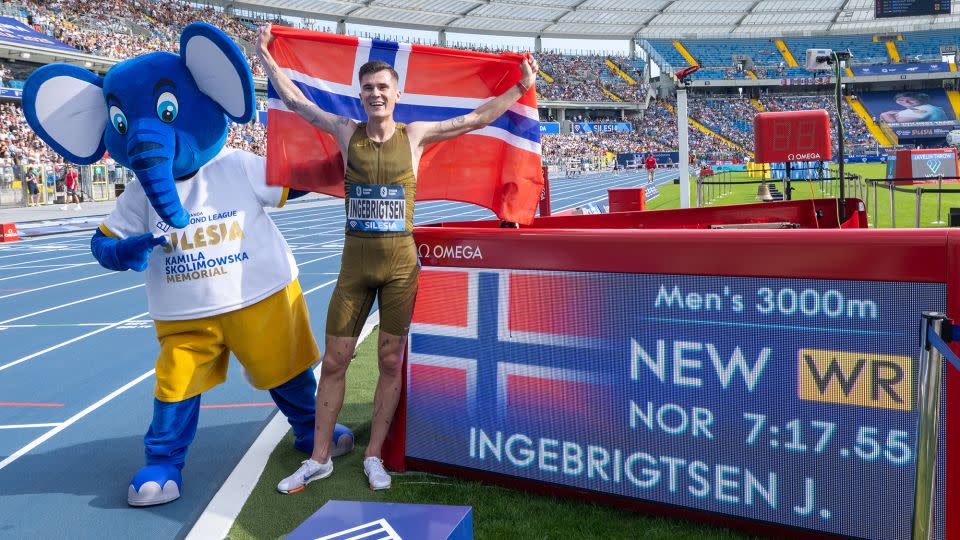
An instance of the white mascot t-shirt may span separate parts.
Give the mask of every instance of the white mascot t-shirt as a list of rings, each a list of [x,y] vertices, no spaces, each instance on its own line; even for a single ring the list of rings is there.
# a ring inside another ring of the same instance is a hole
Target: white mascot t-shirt
[[[103,226],[120,239],[148,233],[167,237],[168,245],[154,248],[146,272],[146,286],[150,316],[158,320],[183,320],[213,316],[251,305],[286,287],[298,274],[296,263],[285,240],[263,207],[279,207],[285,188],[265,184],[265,159],[248,152],[225,148],[190,179],[175,182],[184,209],[190,214],[190,224],[182,229],[175,229],[163,222],[150,204],[139,181],[129,182]]]

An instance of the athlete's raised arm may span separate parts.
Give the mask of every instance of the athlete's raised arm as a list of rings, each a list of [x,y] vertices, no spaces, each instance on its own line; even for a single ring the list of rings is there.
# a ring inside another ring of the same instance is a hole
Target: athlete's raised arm
[[[346,145],[354,131],[356,122],[352,119],[326,112],[305,97],[303,93],[281,69],[277,64],[267,48],[274,38],[269,24],[258,27],[256,52],[270,81],[279,95],[287,109],[301,116],[315,127],[334,136],[342,146]]]
[[[412,143],[422,147],[429,144],[443,141],[487,126],[502,115],[534,85],[539,67],[532,55],[527,55],[521,65],[522,79],[514,86],[499,96],[485,103],[470,113],[451,119],[439,122],[413,122],[406,128]]]

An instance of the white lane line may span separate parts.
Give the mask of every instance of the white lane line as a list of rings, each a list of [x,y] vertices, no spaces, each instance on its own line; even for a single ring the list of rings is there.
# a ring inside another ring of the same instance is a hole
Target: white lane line
[[[105,404],[147,378],[153,375],[156,370],[150,370],[116,390],[57,426],[21,448],[2,461],[0,461],[0,471],[33,449]]]
[[[57,427],[61,425],[60,423],[42,423],[40,424],[30,424],[8,425],[0,425],[0,429],[13,429],[36,428],[53,427]]]
[[[148,312],[144,312],[128,318],[124,320],[76,337],[52,346],[38,352],[34,353],[0,366],[1,371],[51,351],[81,340],[94,335],[135,320],[143,316],[148,314]]]
[[[285,416],[278,411],[264,429],[241,459],[210,502],[186,537],[186,540],[205,540],[209,538],[225,538],[264,470],[270,456],[290,428]],[[361,332],[358,342],[358,348],[371,333],[375,326],[379,324],[379,310],[371,313]],[[314,369],[315,375],[319,381],[321,364]]]
[[[25,264],[29,264],[62,259],[86,255],[90,252],[82,253],[78,253],[67,255],[63,255],[55,257],[44,258],[18,262],[16,263],[11,263],[0,266],[0,269],[13,269],[20,268]]]
[[[63,324],[16,324],[10,325],[4,324],[0,324],[0,330],[30,328],[63,328],[86,327],[99,327],[108,326],[115,323],[67,323]],[[149,319],[145,320],[131,321],[133,323],[148,323],[152,325],[153,321]]]
[[[17,257],[60,252],[68,250],[72,250],[72,248],[65,248],[61,246],[61,247],[38,249],[36,248],[26,249],[14,254],[0,256],[0,259],[5,259],[13,257]],[[89,248],[83,251],[89,252]]]
[[[313,292],[336,282],[337,280],[338,279],[334,279],[329,281],[308,290],[303,293],[304,295],[305,296],[312,293]]]
[[[61,270],[73,268],[81,266],[100,264],[94,261],[93,262],[81,263],[76,264],[64,265],[59,268],[38,271],[29,273],[19,274],[15,276],[0,278],[0,281],[6,281],[4,280],[14,279]]]
[[[335,257],[340,256],[340,252],[332,254],[302,262],[297,263],[298,268],[311,263],[332,258]]]
[[[28,289],[14,293],[0,296],[0,299],[3,299],[42,290],[87,280],[115,274],[117,272],[105,272],[107,273],[100,274],[58,283],[48,285],[31,289]]]
[[[52,311],[80,303],[116,294],[145,286],[144,284],[140,284],[125,288],[108,292],[55,306],[24,315],[9,319],[0,321],[0,325],[2,325],[29,317]]]
[[[58,269],[70,266],[73,266],[70,264],[66,264],[62,263],[58,264],[36,265],[29,264],[25,262],[23,266],[7,267],[0,268],[0,272],[4,272],[8,274],[20,270],[47,269]]]

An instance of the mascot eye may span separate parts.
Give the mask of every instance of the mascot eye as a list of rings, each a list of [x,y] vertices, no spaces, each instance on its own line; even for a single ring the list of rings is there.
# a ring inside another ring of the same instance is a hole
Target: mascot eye
[[[164,92],[159,97],[157,103],[157,113],[159,118],[166,123],[170,123],[178,116],[178,99],[170,92]]]
[[[128,127],[127,119],[122,111],[117,106],[111,106],[109,110],[110,120],[113,126],[120,135],[126,134]]]

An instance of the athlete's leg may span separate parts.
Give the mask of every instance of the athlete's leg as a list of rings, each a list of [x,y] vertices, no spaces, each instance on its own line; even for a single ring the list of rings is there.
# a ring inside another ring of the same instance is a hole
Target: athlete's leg
[[[382,451],[382,447],[388,433],[400,398],[403,374],[402,372],[403,356],[407,340],[407,335],[400,336],[394,335],[381,330],[378,341],[378,360],[379,376],[374,397],[374,412],[372,422],[370,442],[365,453],[365,457],[375,456],[380,458]]]
[[[314,434],[314,445],[311,459],[320,463],[325,463],[331,456],[332,444],[336,420],[342,407],[345,390],[345,374],[355,349],[358,337],[340,337],[327,335],[325,341],[325,349],[322,360],[320,381],[317,388],[315,429]]]
[[[372,422],[370,442],[365,453],[367,457],[380,457],[383,443],[387,435],[399,401],[403,377],[402,365],[418,287],[419,263],[412,237],[401,237],[394,240],[390,267],[392,276],[382,286],[379,297],[381,324],[378,342],[378,360],[379,376],[374,398],[374,413]]]

